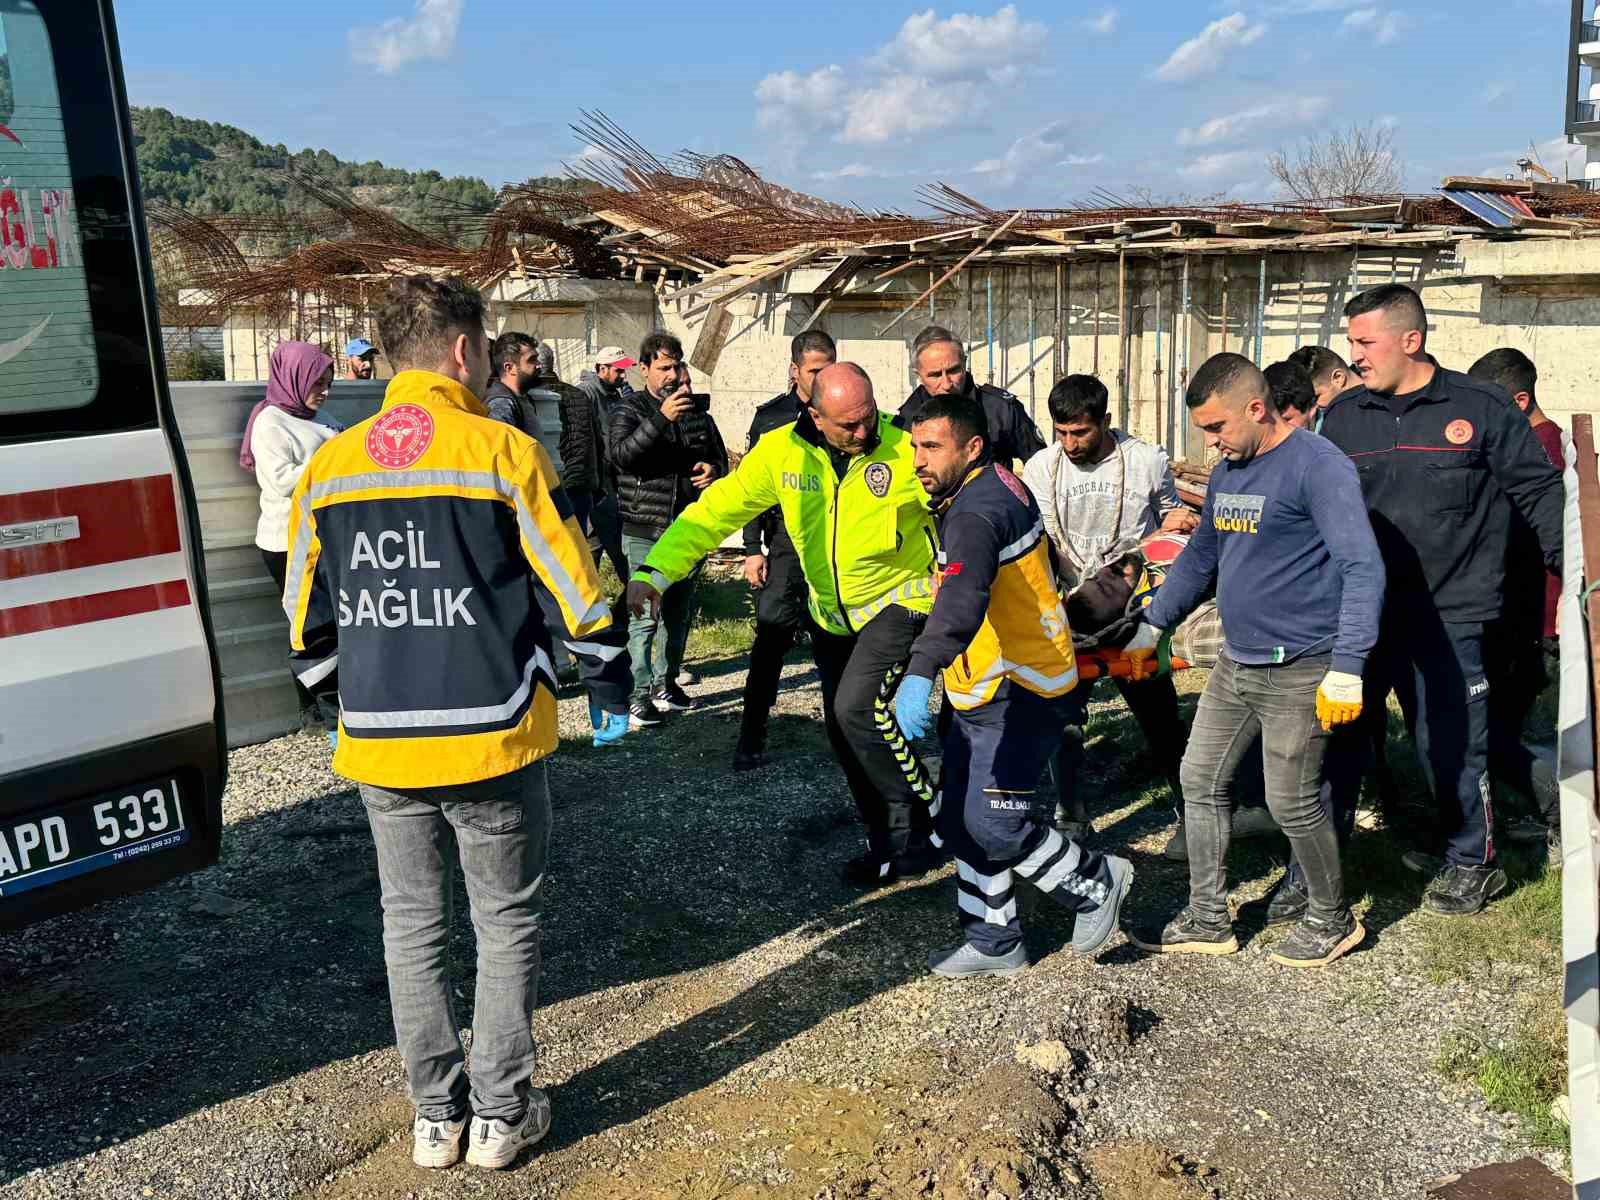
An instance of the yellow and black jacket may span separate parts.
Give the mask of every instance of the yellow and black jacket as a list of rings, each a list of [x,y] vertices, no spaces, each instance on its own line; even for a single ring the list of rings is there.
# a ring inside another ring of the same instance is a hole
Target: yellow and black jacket
[[[380,413],[328,442],[311,458],[292,498],[285,597],[296,674],[309,686],[338,666],[341,712],[335,771],[360,782],[399,790],[463,784],[505,775],[550,753],[558,742],[551,635],[541,605],[564,624],[592,694],[610,710],[626,709],[627,663],[590,555],[544,448],[516,428],[489,418],[481,401],[458,382],[428,371],[404,371],[390,380]]]
[[[1039,507],[1023,483],[1006,468],[985,461],[972,469],[952,494],[936,499],[932,506],[940,521],[940,582],[928,624],[913,646],[907,673],[929,678],[943,668],[947,696],[956,709],[973,709],[991,701],[1004,679],[1046,698],[1065,694],[1076,685],[1078,677],[1070,631],[1057,589]]]

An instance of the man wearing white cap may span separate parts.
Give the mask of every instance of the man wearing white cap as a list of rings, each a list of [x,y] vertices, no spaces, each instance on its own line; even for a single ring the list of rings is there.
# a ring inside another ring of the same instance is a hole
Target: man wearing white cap
[[[354,338],[348,342],[344,350],[344,355],[346,360],[344,378],[353,381],[364,381],[373,379],[375,375],[375,362],[379,351],[368,341],[361,338]]]
[[[628,579],[629,570],[622,546],[622,533],[615,472],[610,460],[606,431],[613,406],[623,395],[626,371],[635,364],[619,345],[602,347],[594,356],[592,368],[581,371],[576,386],[589,395],[591,402],[591,424],[588,443],[592,448],[592,472],[574,471],[569,463],[570,476],[565,485],[580,524],[588,533],[591,553],[596,563],[600,562],[602,550],[609,556],[620,580]]]

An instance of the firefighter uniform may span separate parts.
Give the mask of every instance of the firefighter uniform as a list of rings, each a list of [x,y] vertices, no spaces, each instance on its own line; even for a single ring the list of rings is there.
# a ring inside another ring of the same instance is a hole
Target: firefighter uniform
[[[1071,636],[1057,589],[1038,505],[1021,481],[1006,468],[981,461],[952,495],[934,500],[941,521],[940,588],[928,624],[913,649],[907,674],[929,678],[941,668],[953,716],[945,730],[939,829],[957,862],[959,916],[967,942],[989,957],[1010,954],[1022,940],[1015,895],[1017,878],[1027,880],[1074,912],[1100,907],[1114,884],[1104,856],[1081,847],[1049,826],[1036,802],[1037,784],[1065,726],[1068,695],[1079,681]]]
[[[831,449],[807,412],[760,437],[732,473],[714,483],[676,519],[633,575],[662,593],[735,530],[776,505],[805,577],[813,647],[822,683],[827,731],[866,827],[874,878],[886,882],[897,873],[896,861],[923,845],[932,831],[929,811],[935,795],[926,770],[898,730],[889,706],[911,646],[931,607],[932,576],[937,548],[934,524],[915,473],[910,436],[880,411],[875,438],[863,453],[849,457]]]
[[[466,387],[430,371],[405,371],[391,379],[379,414],[325,444],[310,461],[292,497],[285,596],[296,674],[308,687],[340,665],[340,735],[333,768],[347,778],[382,788],[413,789],[461,785],[508,775],[551,753],[558,742],[551,633],[540,614],[539,588],[548,589],[592,696],[610,713],[627,712],[628,664],[591,557],[545,450],[522,432],[488,417],[483,404]]]

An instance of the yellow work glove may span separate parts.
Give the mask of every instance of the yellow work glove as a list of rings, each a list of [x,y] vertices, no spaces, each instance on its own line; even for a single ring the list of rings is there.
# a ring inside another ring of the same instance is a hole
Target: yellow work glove
[[[1324,731],[1330,731],[1335,727],[1349,723],[1357,719],[1362,711],[1363,692],[1360,676],[1330,669],[1320,684],[1316,696],[1316,712]]]
[[[1155,658],[1158,642],[1162,631],[1146,622],[1141,621],[1133,638],[1121,648],[1128,661],[1130,669],[1129,678],[1135,682],[1159,674],[1159,666]]]

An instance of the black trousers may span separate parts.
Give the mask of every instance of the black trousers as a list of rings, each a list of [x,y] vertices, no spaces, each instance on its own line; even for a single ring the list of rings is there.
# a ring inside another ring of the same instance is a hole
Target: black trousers
[[[331,724],[337,723],[339,710],[337,670],[308,690],[291,672],[302,714],[310,714]],[[271,551],[258,547],[269,575],[275,583],[280,602],[286,583],[287,552]]]
[[[785,657],[794,646],[807,617],[807,587],[799,559],[791,544],[784,540],[771,547],[767,559],[768,579],[756,596],[756,632],[751,652],[743,699],[743,724],[746,729],[764,731],[775,701]]]
[[[927,618],[892,604],[854,635],[831,634],[812,623],[810,632],[822,690],[826,730],[867,831],[869,850],[883,862],[905,853],[908,846],[931,835],[934,791],[926,769],[899,731],[892,710],[892,698],[906,667],[911,647]]]
[[[1143,732],[1150,751],[1148,766],[1169,782],[1175,807],[1181,805],[1182,792],[1178,782],[1178,770],[1187,741],[1187,732],[1180,718],[1174,681],[1166,674],[1135,682],[1113,677],[1112,681]],[[1084,748],[1088,706],[1095,681],[1083,681],[1066,696],[1063,707],[1064,725],[1051,765],[1057,788],[1057,820],[1085,822],[1090,819],[1087,805],[1079,793],[1078,777],[1085,755]]]

